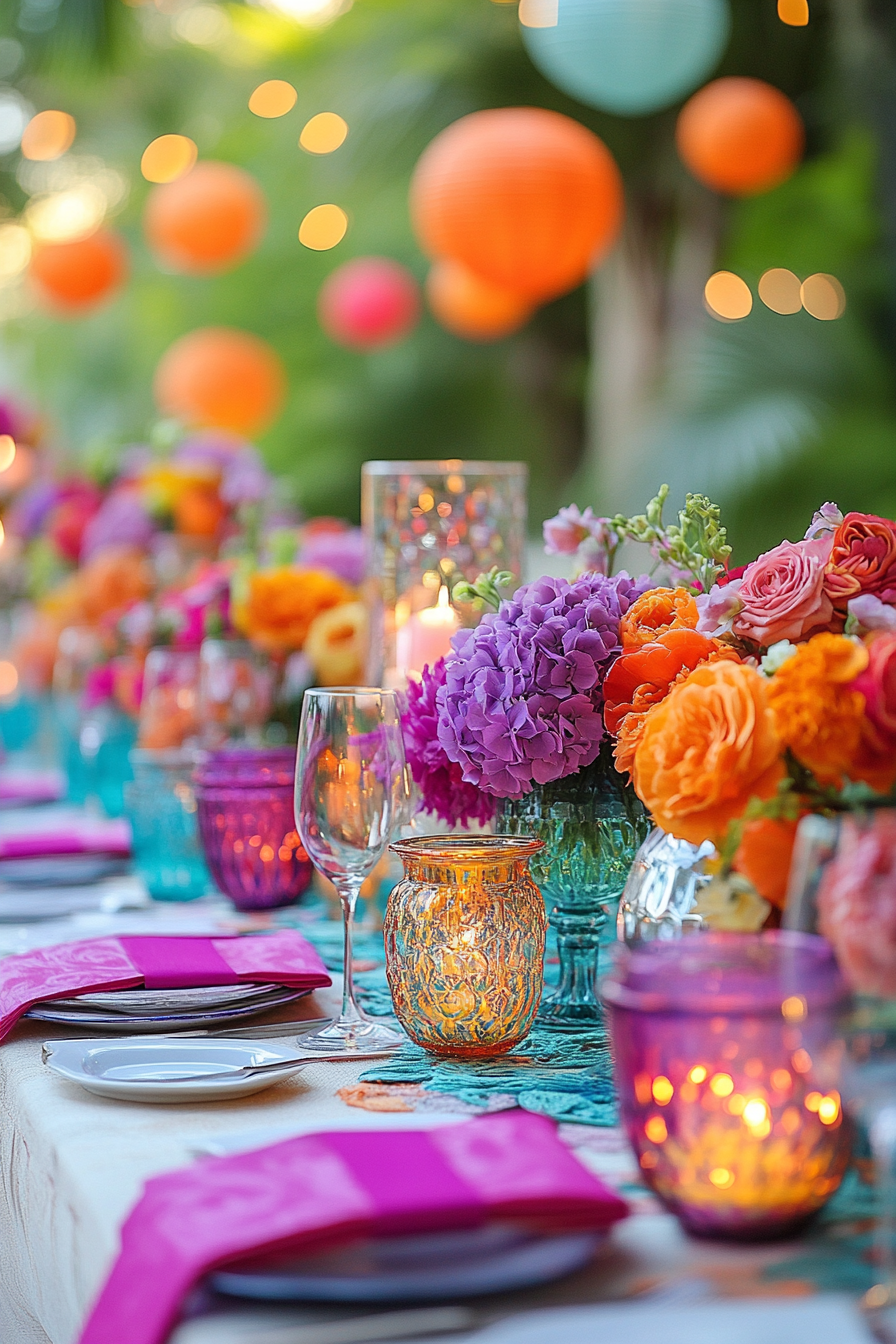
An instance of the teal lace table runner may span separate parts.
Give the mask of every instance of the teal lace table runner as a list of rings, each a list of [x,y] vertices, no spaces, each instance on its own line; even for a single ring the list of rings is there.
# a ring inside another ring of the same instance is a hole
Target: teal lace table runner
[[[476,1109],[496,1109],[516,1105],[561,1121],[608,1127],[618,1123],[608,1039],[603,1029],[562,1033],[536,1026],[525,1040],[506,1055],[484,1060],[451,1060],[435,1056],[410,1043],[362,1075],[362,1082],[389,1084],[418,1084],[428,1091],[450,1095]],[[382,934],[358,929],[354,942],[356,996],[362,1008],[374,1017],[392,1016],[392,1005],[385,974]],[[337,922],[317,917],[312,909],[300,908],[279,912],[278,922],[299,928],[318,951],[329,969],[342,970],[342,928]],[[548,943],[545,979],[549,985],[556,975],[556,950]]]

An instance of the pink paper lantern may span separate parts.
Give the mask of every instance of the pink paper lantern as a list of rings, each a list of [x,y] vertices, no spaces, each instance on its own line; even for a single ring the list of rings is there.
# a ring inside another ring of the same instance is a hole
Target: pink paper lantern
[[[417,281],[405,267],[387,258],[363,257],[349,261],[333,272],[322,285],[318,299],[318,313],[321,326],[336,343],[353,349],[370,350],[394,344],[409,334],[419,319],[421,305]]]

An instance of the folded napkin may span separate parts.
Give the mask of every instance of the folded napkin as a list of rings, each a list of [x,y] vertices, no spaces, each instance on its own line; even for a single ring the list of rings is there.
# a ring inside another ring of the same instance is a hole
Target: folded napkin
[[[316,950],[295,930],[283,930],[270,934],[216,937],[147,935],[98,938],[47,946],[0,960],[0,1042],[9,1034],[19,1017],[36,1002],[99,991],[137,987],[152,989],[186,988],[252,982],[313,989],[332,983]]]
[[[61,772],[56,770],[36,770],[30,771],[20,770],[0,773],[0,805],[7,807],[19,804],[32,804],[58,801],[65,793],[65,780]]]
[[[562,1144],[551,1121],[519,1110],[427,1132],[349,1132],[300,1136],[251,1153],[201,1161],[192,1167],[152,1178],[122,1228],[120,1254],[80,1336],[81,1344],[164,1344],[190,1291],[207,1272],[258,1254],[319,1250],[360,1237],[397,1235],[477,1226],[495,1220],[522,1222],[536,1230],[553,1233],[603,1229],[627,1215],[627,1205],[585,1169]]]
[[[26,830],[17,828],[14,833],[0,834],[0,861],[4,860],[77,854],[110,854],[128,856],[131,850],[131,834],[129,824],[123,819],[108,820],[89,818],[73,820],[67,816],[63,821],[53,824],[52,818],[45,822],[39,822]]]

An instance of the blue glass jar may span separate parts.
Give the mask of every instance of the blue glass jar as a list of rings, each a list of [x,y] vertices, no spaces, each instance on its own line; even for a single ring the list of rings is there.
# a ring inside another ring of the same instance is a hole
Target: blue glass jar
[[[201,754],[185,749],[159,750],[133,749],[129,756],[135,779],[124,785],[125,808],[132,827],[134,865],[155,900],[184,901],[195,899],[214,889],[203,855],[197,829],[197,809],[192,776]]]

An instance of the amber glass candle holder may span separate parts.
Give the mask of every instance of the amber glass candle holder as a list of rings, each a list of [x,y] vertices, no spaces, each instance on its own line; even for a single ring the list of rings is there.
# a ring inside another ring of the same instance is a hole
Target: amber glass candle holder
[[[529,859],[544,847],[540,841],[514,837],[433,836],[406,840],[391,846],[404,862],[405,875],[389,896],[384,925],[387,975],[396,1015],[411,1039],[431,1052],[448,1056],[483,1057],[505,1053],[527,1036],[542,993],[546,921],[544,901],[529,872]]]
[[[614,972],[601,987],[608,1006],[622,1117],[646,1182],[692,1233],[751,1241],[789,1234],[810,1218],[839,1187],[849,1154],[838,1085],[840,1053],[835,1018],[846,992],[828,943],[812,935],[782,931],[765,935],[707,934],[679,941],[642,944],[622,954]]]

